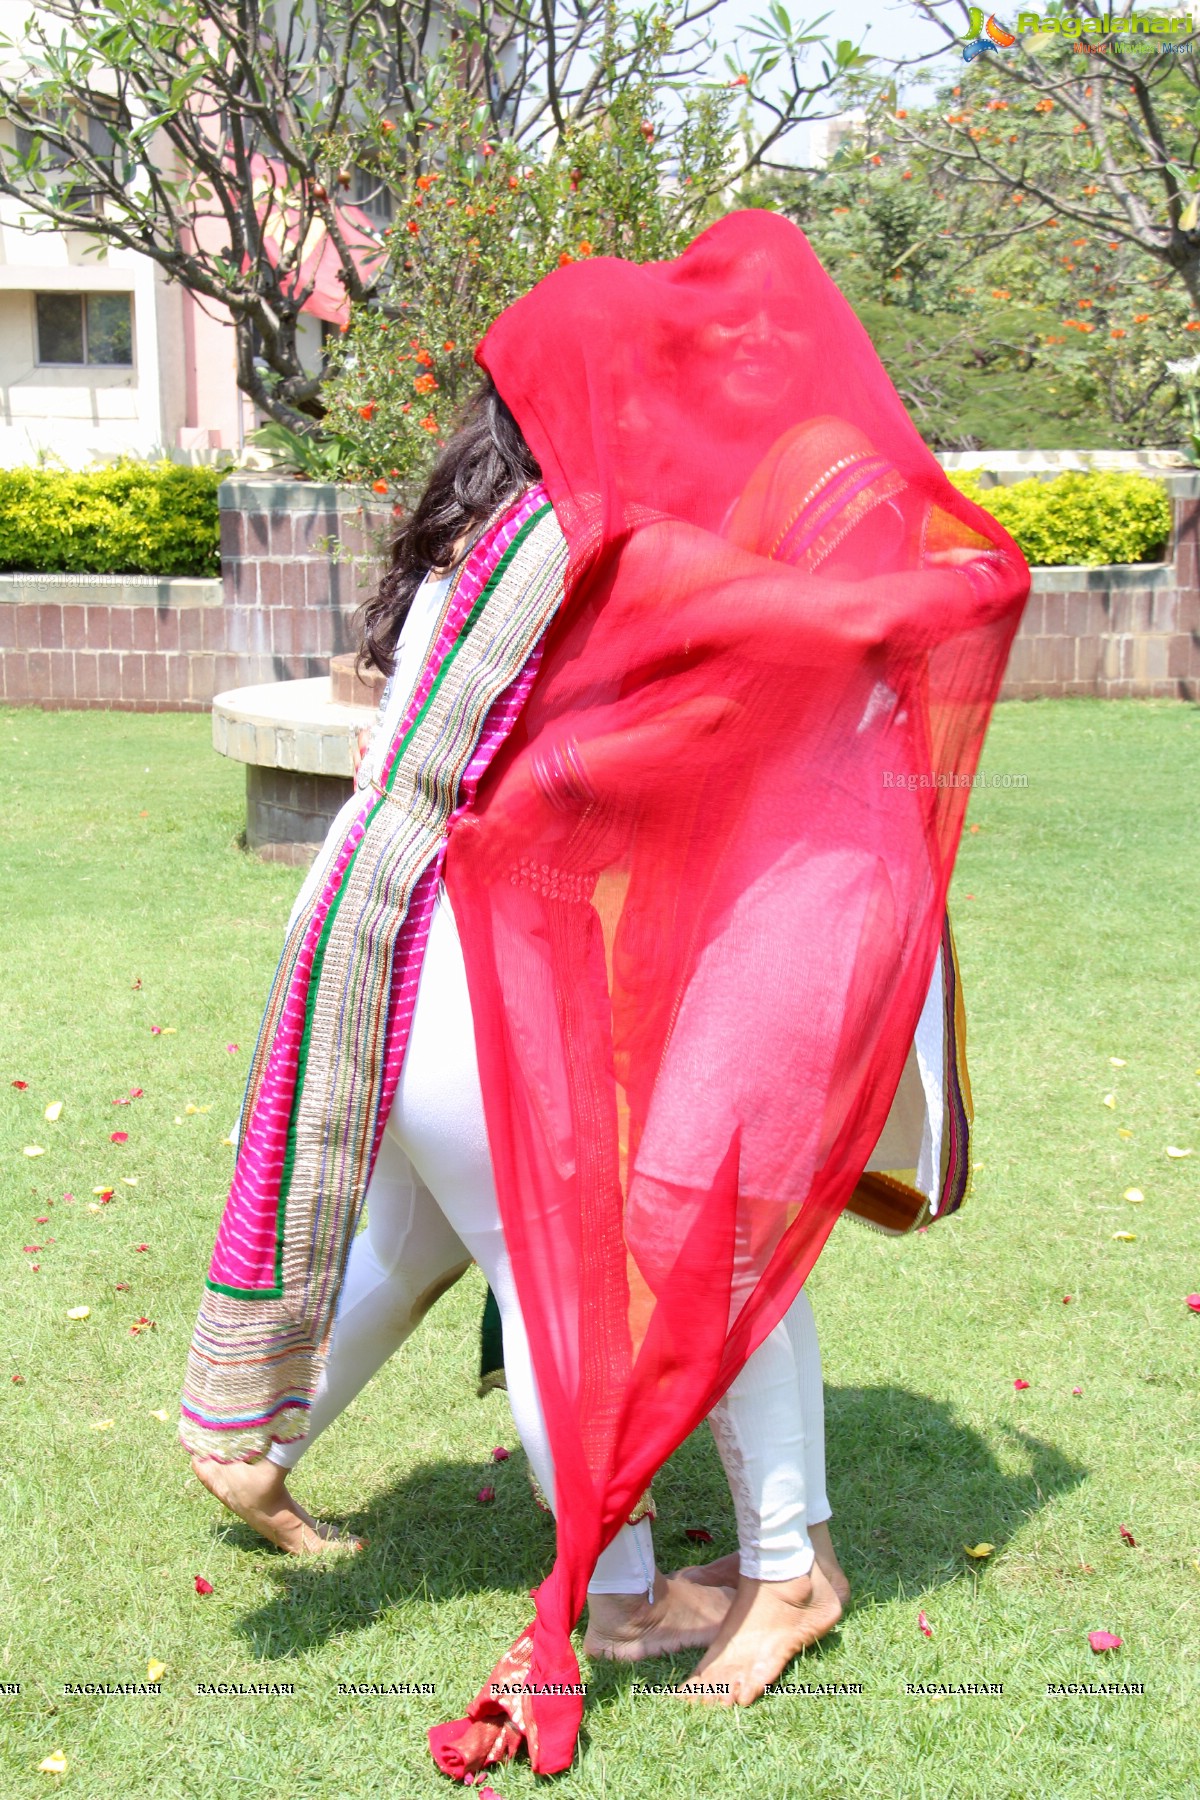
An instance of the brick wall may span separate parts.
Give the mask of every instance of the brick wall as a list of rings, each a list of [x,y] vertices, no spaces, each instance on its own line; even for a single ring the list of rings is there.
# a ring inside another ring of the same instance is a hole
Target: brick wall
[[[246,685],[324,674],[331,656],[354,647],[353,614],[372,585],[361,566],[335,561],[320,540],[336,536],[350,554],[365,555],[392,515],[388,501],[364,507],[353,492],[328,485],[238,475],[220,486],[222,569],[221,582],[160,581],[153,578],[0,576],[0,700],[45,706],[207,711],[215,694]],[[1168,474],[1175,526],[1166,564],[1139,568],[1037,570],[1025,620],[1014,646],[1002,695],[1005,699],[1067,694],[1200,696],[1200,474]],[[1027,458],[1016,474],[1056,472]]]
[[[390,503],[364,507],[353,493],[327,485],[238,475],[221,483],[220,498],[222,574],[218,582],[133,577],[0,575],[0,698],[11,704],[134,710],[208,710],[215,694],[234,687],[326,673],[330,656],[355,646],[352,616],[370,588],[362,568],[334,560],[319,542],[336,536],[350,554],[366,554],[371,533],[388,525]]]

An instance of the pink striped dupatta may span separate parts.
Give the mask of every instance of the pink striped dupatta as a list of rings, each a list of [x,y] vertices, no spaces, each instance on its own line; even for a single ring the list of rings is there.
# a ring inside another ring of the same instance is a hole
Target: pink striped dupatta
[[[290,929],[272,986],[249,1077],[237,1165],[217,1236],[188,1360],[181,1407],[181,1440],[192,1453],[228,1461],[257,1460],[271,1445],[304,1437],[347,1258],[403,1061],[423,954],[450,827],[471,805],[480,779],[517,718],[540,664],[543,634],[562,601],[567,548],[544,490],[537,485],[485,529],[450,588],[429,660],[380,772],[310,901]]]

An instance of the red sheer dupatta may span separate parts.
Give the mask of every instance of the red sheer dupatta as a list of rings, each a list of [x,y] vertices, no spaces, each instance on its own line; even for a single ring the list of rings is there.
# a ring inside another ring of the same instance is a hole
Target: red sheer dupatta
[[[957,495],[915,433],[862,330],[795,227],[757,211],[721,220],[674,263],[639,266],[601,260],[554,274],[498,320],[479,350],[538,458],[570,551],[566,601],[521,722],[492,769],[476,810],[452,834],[446,872],[466,956],[499,1200],[556,1462],[558,1560],[536,1597],[536,1621],[464,1722],[431,1733],[438,1764],[455,1775],[507,1755],[524,1732],[535,1768],[551,1773],[569,1762],[583,1709],[571,1639],[593,1563],[659,1465],[702,1418],[795,1296],[879,1139],[931,976],[967,790],[1029,582],[1019,551],[989,517]]]

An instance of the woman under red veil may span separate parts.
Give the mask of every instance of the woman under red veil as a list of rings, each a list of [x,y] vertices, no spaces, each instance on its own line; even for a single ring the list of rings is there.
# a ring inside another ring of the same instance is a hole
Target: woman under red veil
[[[657,1469],[715,1404],[792,1303],[883,1134],[935,968],[966,797],[1029,583],[1022,556],[996,523],[954,490],[910,423],[863,330],[795,226],[757,210],[723,218],[673,262],[637,266],[602,258],[557,271],[499,318],[477,352],[540,467],[546,505],[492,525],[487,562],[467,563],[431,668],[321,890],[295,914],[248,1087],[242,1148],[189,1364],[182,1435],[198,1455],[248,1460],[303,1432],[338,1288],[402,1063],[412,965],[441,857],[462,945],[499,1211],[553,1455],[558,1557],[536,1596],[536,1616],[462,1720],[430,1733],[435,1760],[459,1778],[513,1754],[523,1739],[539,1773],[568,1766],[583,1711],[572,1638],[592,1569]],[[481,723],[447,784],[447,744],[472,706]],[[532,532],[548,544],[521,573]]]

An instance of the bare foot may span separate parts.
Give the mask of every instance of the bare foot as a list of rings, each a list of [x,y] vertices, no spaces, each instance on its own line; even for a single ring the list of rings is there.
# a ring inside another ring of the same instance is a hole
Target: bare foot
[[[314,1554],[338,1547],[357,1551],[365,1546],[366,1540],[341,1534],[336,1527],[317,1520],[295,1501],[286,1487],[286,1470],[264,1458],[254,1463],[223,1463],[212,1458],[192,1457],[192,1469],[204,1486],[228,1509],[276,1547],[292,1554]]]
[[[741,1578],[733,1604],[713,1644],[679,1691],[714,1705],[747,1705],[760,1696],[798,1653],[828,1633],[842,1616],[839,1600],[819,1564],[815,1563],[809,1575],[782,1582],[768,1582]]]
[[[809,1526],[809,1534],[818,1564],[835,1593],[844,1612],[848,1608],[851,1594],[850,1584],[838,1560],[827,1523]],[[688,1566],[676,1571],[677,1577],[699,1584],[736,1588],[740,1577],[739,1556],[736,1552],[705,1564]]]
[[[636,1661],[712,1643],[732,1602],[733,1591],[671,1579],[655,1571],[653,1603],[643,1595],[590,1595],[584,1648],[589,1656],[618,1661]]]

